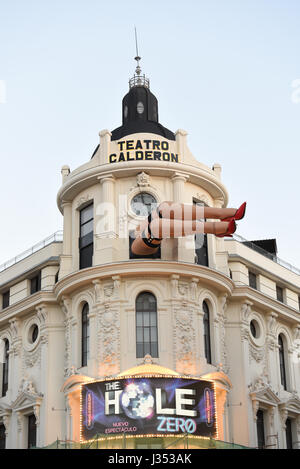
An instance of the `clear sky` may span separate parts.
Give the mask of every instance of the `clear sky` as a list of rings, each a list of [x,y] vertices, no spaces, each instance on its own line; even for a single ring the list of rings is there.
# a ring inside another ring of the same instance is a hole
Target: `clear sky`
[[[175,132],[179,127],[188,131],[189,146],[197,159],[209,166],[219,162],[222,166],[222,177],[230,195],[229,206],[237,206],[246,200],[248,204],[246,218],[239,223],[237,234],[249,239],[277,238],[280,258],[300,267],[299,231],[300,111],[300,0],[294,0],[126,0],[0,0],[0,199],[1,209],[0,264],[18,254],[62,227],[62,218],[56,206],[56,195],[61,183],[60,168],[66,163],[73,169],[89,160],[99,140],[98,132],[106,127],[111,130],[121,125],[121,101],[128,89],[128,80],[134,73],[135,61],[134,25],[137,25],[142,69],[150,79],[151,90],[158,97],[160,122]]]

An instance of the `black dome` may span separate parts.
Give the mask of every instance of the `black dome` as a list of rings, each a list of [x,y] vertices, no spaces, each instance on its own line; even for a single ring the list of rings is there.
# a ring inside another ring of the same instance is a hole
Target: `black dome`
[[[124,97],[122,103],[122,119],[123,125],[112,131],[112,135],[111,140],[117,140],[127,135],[144,132],[149,133],[153,133],[164,137],[170,140],[175,140],[175,136],[174,133],[162,126],[158,121],[158,103],[157,99],[147,86],[133,86],[130,90]]]

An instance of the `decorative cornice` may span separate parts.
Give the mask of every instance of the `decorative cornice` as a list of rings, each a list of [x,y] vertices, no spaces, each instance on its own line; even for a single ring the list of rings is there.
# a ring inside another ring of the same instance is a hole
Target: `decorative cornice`
[[[167,167],[163,161],[129,161],[124,168],[123,163],[114,163],[113,169],[111,164],[106,164],[99,166],[94,166],[83,170],[74,174],[70,173],[67,179],[60,189],[57,196],[57,201],[59,209],[61,210],[61,201],[65,199],[69,199],[68,195],[71,191],[73,195],[83,190],[83,187],[88,188],[96,184],[98,179],[113,175],[115,178],[135,175],[137,170],[144,171],[151,175],[157,175],[165,177],[172,177],[175,173],[183,173],[188,176],[190,181],[202,187],[209,192],[211,196],[215,198],[219,197],[223,197],[226,205],[228,201],[228,193],[225,187],[216,176],[213,170],[203,165],[202,167],[184,163],[173,163],[169,162]]]
[[[46,304],[49,303],[56,304],[57,300],[53,292],[42,291],[34,295],[30,295],[5,309],[5,312],[1,312],[0,319],[0,327],[2,323],[6,323],[10,320],[14,318],[15,315],[25,314],[26,313],[31,312],[44,303]]]
[[[293,324],[295,325],[300,324],[299,312],[298,312],[291,307],[287,305],[279,303],[277,300],[257,290],[255,290],[246,285],[235,285],[232,292],[232,300],[236,300],[240,298],[245,298],[250,301],[253,302],[254,308],[258,306],[261,311],[268,312],[273,311],[275,314],[283,316]]]
[[[213,284],[216,289],[221,293],[231,294],[234,286],[232,280],[221,272],[202,266],[194,264],[171,261],[146,260],[142,262],[143,271],[152,276],[156,274],[160,277],[169,277],[173,275],[180,275],[181,281],[198,278],[203,283]],[[56,285],[54,292],[59,299],[62,295],[68,295],[80,285],[89,284],[96,280],[110,279],[114,276],[118,275],[120,279],[124,277],[132,277],[136,275],[140,276],[141,262],[132,260],[115,263],[104,264],[75,272],[61,279]]]

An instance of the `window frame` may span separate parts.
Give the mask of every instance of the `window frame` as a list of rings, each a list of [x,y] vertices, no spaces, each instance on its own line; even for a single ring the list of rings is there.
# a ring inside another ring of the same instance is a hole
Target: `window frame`
[[[284,288],[279,285],[276,285],[276,297],[277,301],[282,302],[280,303],[284,303]]]
[[[144,358],[145,355],[150,354],[154,358],[159,358],[158,322],[157,300],[155,295],[151,292],[147,291],[142,291],[137,295],[135,303],[136,341],[136,358]],[[150,306],[147,312],[145,307],[140,307],[139,302],[143,296],[146,295],[149,297],[154,299],[153,304],[154,305],[153,310]],[[142,339],[140,342],[138,339],[141,332]],[[147,341],[145,340],[145,336],[147,337],[148,334],[149,340]],[[148,315],[148,319],[146,321],[146,315]],[[151,324],[151,323],[155,317],[155,321]],[[154,339],[151,338],[154,336]]]
[[[0,422],[0,450],[5,449],[6,447],[6,430],[5,426],[3,422]]]
[[[93,266],[94,242],[94,202],[92,201],[86,205],[79,210],[79,270]],[[92,230],[82,235],[82,231],[84,227],[86,227],[90,222],[92,225]],[[91,217],[89,217],[83,221],[83,219],[85,212],[88,208],[92,208],[91,213]]]
[[[30,293],[31,295],[36,293],[39,291],[41,291],[41,269],[35,276],[30,278]]]
[[[83,367],[87,366],[89,357],[90,349],[90,333],[89,310],[89,303],[85,302],[81,310],[81,367]]]
[[[211,339],[210,318],[210,309],[208,304],[206,300],[203,300],[202,304],[203,316],[203,331],[204,349],[204,353],[206,360],[208,364],[212,364],[212,354]]]
[[[288,384],[287,376],[286,359],[285,349],[284,336],[280,333],[278,336],[278,346],[279,360],[280,378],[280,382],[283,387],[284,390],[287,390]]]
[[[208,239],[208,235],[204,233],[199,233],[194,235],[195,251],[195,264],[197,265],[201,265],[207,267],[209,267],[209,258]],[[204,202],[200,200],[193,198],[193,204],[202,204],[204,208],[209,206]],[[203,237],[203,242],[201,247],[197,249],[197,237]],[[201,258],[205,260],[205,262],[201,262]],[[201,257],[197,254],[201,252]],[[202,220],[205,222],[206,220],[207,219]]]
[[[251,271],[248,271],[249,285],[252,288],[256,290],[258,290],[258,277],[256,273]]]
[[[9,380],[9,352],[10,346],[9,341],[6,337],[4,340],[4,361],[2,365],[2,375],[1,396],[4,397],[6,396],[8,390]]]
[[[27,447],[28,449],[36,447],[37,443],[37,431],[36,418],[33,412],[32,414],[27,415]],[[34,421],[34,424],[31,422]]]
[[[257,445],[258,449],[264,449],[265,447],[266,442],[265,435],[265,412],[263,409],[259,408],[256,415],[256,427],[257,441]],[[264,444],[260,445],[260,440]],[[259,437],[262,436],[262,438]]]
[[[10,289],[6,290],[6,291],[2,293],[2,309],[5,309],[10,306]]]

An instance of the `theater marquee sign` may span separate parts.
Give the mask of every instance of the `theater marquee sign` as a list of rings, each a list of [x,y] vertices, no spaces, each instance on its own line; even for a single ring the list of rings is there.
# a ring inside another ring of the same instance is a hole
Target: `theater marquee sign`
[[[170,151],[169,141],[149,140],[126,140],[122,141],[117,141],[118,148],[118,152],[109,155],[109,163],[116,163],[128,161],[143,160],[151,160],[171,162],[179,162],[178,154],[171,152]]]
[[[91,439],[97,435],[101,436],[134,435],[169,435],[188,434],[216,438],[217,434],[215,392],[213,383],[209,381],[183,378],[138,377],[140,378],[127,378],[105,381],[99,381],[82,385],[81,392],[81,440],[85,441]]]

